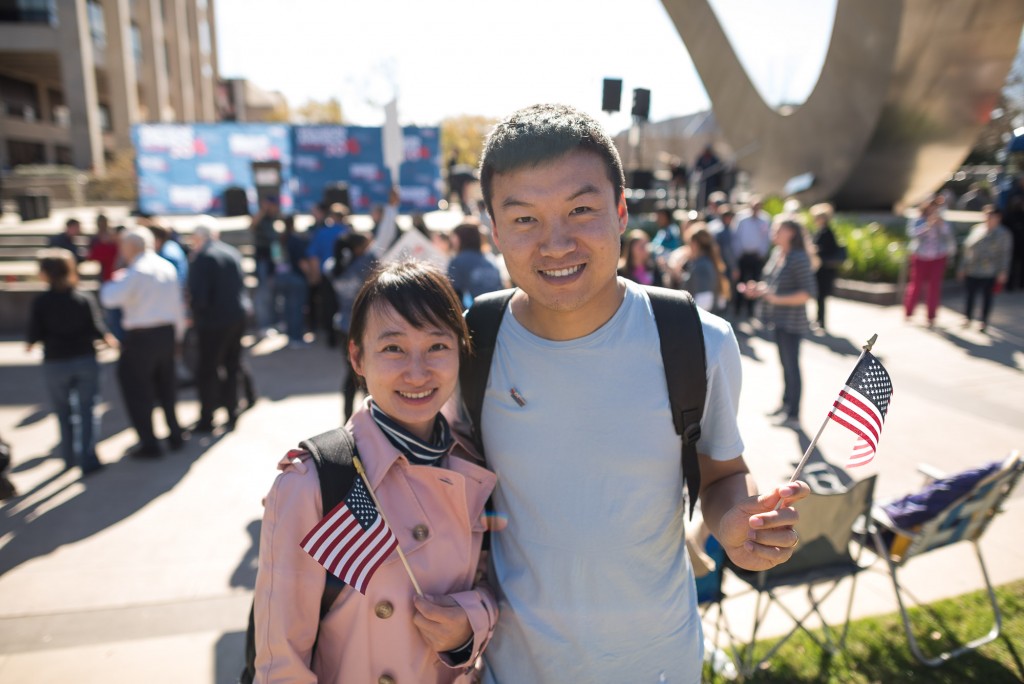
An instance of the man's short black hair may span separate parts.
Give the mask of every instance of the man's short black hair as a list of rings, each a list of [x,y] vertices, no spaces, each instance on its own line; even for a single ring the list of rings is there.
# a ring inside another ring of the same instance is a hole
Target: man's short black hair
[[[517,111],[495,126],[486,141],[480,165],[480,184],[485,204],[490,215],[494,216],[492,197],[493,179],[495,174],[507,173],[557,159],[573,151],[584,150],[597,154],[604,163],[615,194],[614,198],[617,203],[626,185],[621,160],[612,140],[594,118],[567,105],[553,104],[537,104]]]

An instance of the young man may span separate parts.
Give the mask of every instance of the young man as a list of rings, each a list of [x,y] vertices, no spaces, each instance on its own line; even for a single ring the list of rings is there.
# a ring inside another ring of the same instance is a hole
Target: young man
[[[509,524],[492,538],[493,573],[502,604],[494,640],[485,655],[489,683],[650,682],[696,683],[700,680],[702,641],[692,570],[684,546],[684,504],[679,438],[674,431],[655,321],[646,292],[616,275],[620,238],[627,224],[622,165],[612,142],[594,119],[566,106],[538,105],[517,112],[496,127],[487,141],[481,168],[482,192],[511,277],[518,287],[499,330],[482,411],[482,439],[489,467],[499,475],[493,503]],[[701,311],[707,355],[708,393],[699,443],[703,516],[736,564],[754,570],[768,569],[788,559],[797,540],[791,503],[808,495],[805,483],[788,484],[758,498],[741,455],[743,446],[735,420],[740,382],[739,350],[729,325],[717,317]]]

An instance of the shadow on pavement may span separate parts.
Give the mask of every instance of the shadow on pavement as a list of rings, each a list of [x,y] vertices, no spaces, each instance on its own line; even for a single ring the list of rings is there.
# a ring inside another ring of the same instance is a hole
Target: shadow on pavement
[[[995,336],[998,332],[991,336],[991,344],[978,344],[962,337],[950,330],[942,330],[938,333],[946,340],[966,352],[970,356],[995,362],[1012,369],[1020,370],[1019,364],[1015,358],[1015,354],[1021,351],[1021,346]]]
[[[215,645],[215,669],[213,681],[217,684],[237,684],[244,662],[245,639],[246,635],[244,631],[224,633]]]
[[[247,526],[247,531],[251,538],[251,544],[230,578],[230,586],[254,589],[258,563],[258,558],[261,524],[261,520],[257,519],[250,522]]]
[[[155,499],[175,487],[185,476],[194,462],[222,437],[218,436],[202,442],[190,440],[180,452],[167,452],[160,458],[141,460],[125,459],[107,465],[102,471],[80,480],[76,469],[56,474],[17,496],[4,502],[0,524],[0,537],[12,536],[0,555],[0,576],[34,558],[48,554],[64,545],[80,541],[134,514]],[[71,487],[84,487],[84,491],[77,493],[66,501],[54,505]]]
[[[821,335],[811,334],[805,336],[807,341],[827,348],[831,351],[836,354],[847,356],[858,356],[861,351],[861,347],[856,345],[847,338],[836,337],[827,332]]]
[[[826,460],[820,449],[816,444],[809,454],[808,459],[798,479],[807,482],[810,486],[812,491],[820,492],[845,491],[855,480],[842,468],[837,466]],[[811,438],[803,428],[794,429],[788,428],[797,437],[797,451],[790,462],[791,468],[795,471],[811,443]]]

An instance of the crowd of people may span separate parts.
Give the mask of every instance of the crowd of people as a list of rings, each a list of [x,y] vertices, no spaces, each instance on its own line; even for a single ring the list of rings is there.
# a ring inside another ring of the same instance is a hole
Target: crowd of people
[[[238,416],[257,401],[255,382],[245,360],[243,337],[251,331],[256,341],[285,332],[288,349],[301,349],[316,340],[340,349],[346,371],[341,385],[346,420],[354,411],[357,387],[348,360],[348,334],[354,298],[385,252],[399,236],[397,189],[385,205],[374,208],[372,231],[355,230],[348,206],[318,204],[311,209],[312,223],[304,228],[295,216],[282,214],[277,197],[261,197],[246,238],[254,264],[254,287],[248,286],[242,251],[220,239],[215,219],[206,217],[185,237],[151,217],[140,216],[130,226],[115,226],[101,213],[86,246],[81,221],[72,217],[38,257],[40,275],[50,290],[34,302],[27,339],[29,349],[41,344],[50,397],[61,428],[60,451],[68,468],[77,465],[88,475],[103,467],[95,452],[99,429],[100,377],[95,343],[118,349],[117,379],[126,412],[139,440],[125,455],[149,459],[182,448],[191,435],[236,428]],[[509,284],[480,220],[469,216],[449,234],[429,231],[420,215],[413,221],[442,259],[450,259],[448,271],[461,302],[466,306],[477,296]],[[184,428],[177,418],[178,386],[193,380],[200,403],[199,421]],[[97,262],[100,285],[96,299],[79,288],[79,266],[86,261]],[[169,433],[161,439],[153,432],[152,407],[161,408]]]

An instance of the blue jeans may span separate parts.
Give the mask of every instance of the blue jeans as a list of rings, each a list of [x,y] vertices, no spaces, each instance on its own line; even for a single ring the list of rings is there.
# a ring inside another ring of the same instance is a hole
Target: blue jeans
[[[783,373],[784,389],[782,403],[789,417],[798,418],[802,391],[802,382],[799,364],[799,348],[803,333],[795,333],[775,328],[775,335]]]
[[[283,307],[283,317],[286,327],[287,335],[290,341],[301,341],[305,332],[305,318],[304,309],[307,297],[307,285],[305,277],[301,273],[289,272],[276,274],[274,281],[275,303]]]
[[[122,323],[123,317],[123,310],[119,308],[103,308],[103,314],[104,320],[109,330],[119,342],[124,340],[124,331]]]
[[[275,324],[274,307],[274,283],[275,279],[273,261],[257,258],[256,265],[257,286],[253,298],[256,324],[258,329],[266,329],[271,327]]]
[[[94,356],[83,356],[75,358],[44,362],[43,367],[48,390],[60,425],[60,449],[66,465],[70,467],[78,464],[85,473],[95,469],[100,465],[95,452],[95,440],[99,430],[99,417],[95,409],[99,399],[99,366]]]

